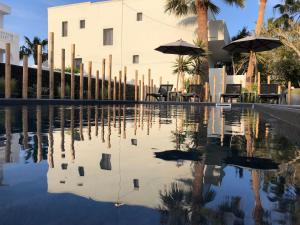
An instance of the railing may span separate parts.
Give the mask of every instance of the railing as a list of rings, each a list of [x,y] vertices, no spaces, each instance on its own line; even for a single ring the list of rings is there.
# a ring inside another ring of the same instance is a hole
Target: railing
[[[1,30],[0,31],[0,40],[3,41],[7,42],[11,42],[14,40],[14,36],[16,36],[12,33]]]

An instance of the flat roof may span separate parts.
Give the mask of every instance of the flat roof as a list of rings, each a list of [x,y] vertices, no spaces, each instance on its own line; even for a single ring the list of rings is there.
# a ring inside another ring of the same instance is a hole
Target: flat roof
[[[53,9],[62,7],[66,7],[79,5],[92,4],[101,4],[111,2],[123,1],[121,0],[99,0],[97,1],[92,1],[94,2],[89,1],[76,3],[73,3],[60,5],[48,7],[48,9]]]

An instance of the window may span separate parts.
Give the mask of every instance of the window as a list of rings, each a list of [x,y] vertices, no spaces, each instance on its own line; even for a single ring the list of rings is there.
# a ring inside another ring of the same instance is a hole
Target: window
[[[109,28],[107,29],[103,29],[103,45],[113,45],[113,28]]]
[[[142,21],[143,19],[143,13],[139,12],[138,14],[137,12],[137,21]]]
[[[133,55],[133,64],[138,64],[139,62],[139,55]]]
[[[85,29],[85,20],[80,20],[80,29]]]
[[[76,69],[80,69],[80,65],[82,62],[82,58],[75,58],[74,61],[75,67]]]
[[[69,22],[65,21],[63,22],[62,23],[62,37],[67,37],[68,35],[68,23]]]

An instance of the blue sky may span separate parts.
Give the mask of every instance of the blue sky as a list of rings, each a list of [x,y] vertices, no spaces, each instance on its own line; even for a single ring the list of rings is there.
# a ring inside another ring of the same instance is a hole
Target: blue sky
[[[11,6],[12,8],[12,15],[5,17],[5,26],[7,30],[18,33],[20,35],[21,43],[22,45],[24,35],[31,37],[36,36],[43,38],[47,38],[47,8],[51,6],[65,4],[69,3],[86,2],[82,0],[2,0],[2,2]],[[248,29],[253,30],[255,26],[255,22],[257,18],[257,13],[259,4],[259,0],[246,0],[246,6],[243,10],[235,7],[231,7],[225,4],[220,0],[212,0],[221,7],[221,13],[216,17],[219,19],[223,19],[226,21],[229,32],[232,37],[234,35],[245,25]],[[265,18],[273,16],[273,11],[272,6],[281,1],[282,0],[268,0]]]

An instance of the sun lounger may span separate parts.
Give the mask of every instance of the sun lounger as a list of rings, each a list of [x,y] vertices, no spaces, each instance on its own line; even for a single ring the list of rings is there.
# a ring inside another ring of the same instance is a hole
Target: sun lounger
[[[272,99],[276,101],[278,105],[281,94],[278,94],[278,84],[261,84],[260,87],[260,94],[258,95],[260,102],[263,100],[272,100]]]
[[[188,93],[184,93],[181,95],[184,101],[190,100],[192,98],[196,99],[197,98],[199,102],[202,100],[203,86],[204,85],[190,85],[189,87],[189,91]]]
[[[240,84],[227,84],[226,87],[226,93],[222,94],[221,93],[220,100],[221,101],[223,97],[224,103],[226,100],[226,98],[229,98],[231,103],[233,98],[240,99],[241,102],[241,93],[242,85]]]
[[[170,92],[172,90],[173,86],[172,84],[162,84],[159,89],[157,93],[147,93],[146,98],[145,100],[149,99],[151,97],[155,97],[157,101],[162,101],[162,99],[163,97],[166,102],[168,99],[168,92]]]

